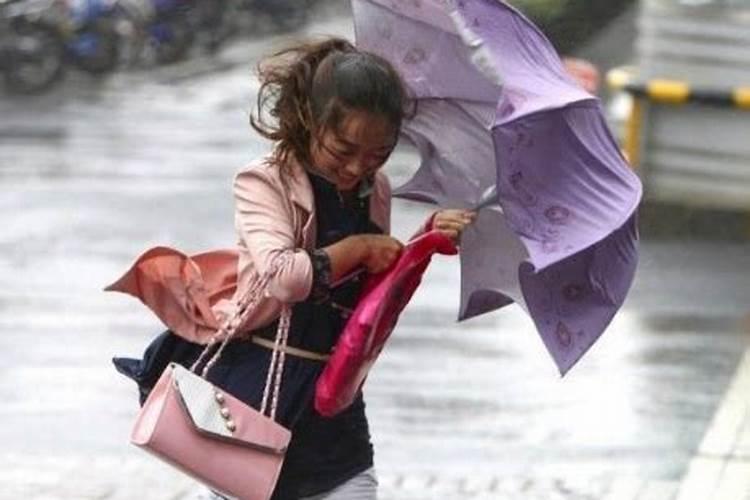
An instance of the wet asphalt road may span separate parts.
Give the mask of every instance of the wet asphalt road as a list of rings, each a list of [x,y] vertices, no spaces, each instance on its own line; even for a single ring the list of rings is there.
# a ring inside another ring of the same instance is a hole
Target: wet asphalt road
[[[125,441],[136,407],[135,387],[110,367],[112,355],[137,355],[161,328],[151,314],[129,297],[101,293],[145,248],[163,243],[191,252],[233,245],[231,179],[235,170],[267,149],[246,125],[256,86],[249,73],[259,54],[279,45],[281,38],[265,37],[234,43],[216,61],[198,60],[173,68],[120,74],[99,83],[74,74],[60,90],[48,95],[22,99],[0,94],[0,241],[0,349],[6,361],[0,365],[0,468],[18,489],[0,491],[0,498],[15,498],[36,463],[52,468],[93,457],[95,474],[87,480],[60,472],[58,498],[82,498],[64,488],[65,483],[106,481],[115,490],[135,481],[117,465],[122,457],[142,459]],[[603,337],[566,378],[561,380],[527,318],[514,307],[461,324],[455,323],[459,272],[456,259],[437,258],[366,386],[378,468],[391,486],[412,477],[465,479],[490,476],[527,499],[539,484],[555,492],[538,498],[595,498],[618,478],[628,477],[673,483],[682,475],[748,342],[750,245],[717,242],[644,241],[637,280],[626,306]],[[397,201],[394,210],[394,233],[406,238],[428,213],[424,207]],[[320,20],[309,31],[349,34],[345,17]],[[398,153],[387,167],[395,184],[409,172],[410,156]]]

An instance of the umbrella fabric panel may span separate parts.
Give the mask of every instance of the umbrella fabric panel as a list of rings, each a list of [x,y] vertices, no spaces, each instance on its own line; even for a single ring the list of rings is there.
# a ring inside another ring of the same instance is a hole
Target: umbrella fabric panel
[[[538,272],[529,264],[523,264],[527,256],[523,247],[515,240],[499,209],[493,207],[478,214],[480,219],[494,219],[491,224],[477,224],[466,230],[462,239],[461,262],[461,282],[466,292],[462,297],[460,319],[464,320],[515,302],[529,313],[546,348],[563,376],[599,338],[623,303],[633,280],[638,261],[637,240],[637,219],[635,215],[609,237],[572,257]],[[500,231],[488,232],[488,226],[501,227]],[[493,243],[493,251],[487,251],[487,242]]]
[[[462,235],[460,256],[461,264],[461,303],[459,313],[459,320],[464,320],[505,306],[515,302],[528,312],[519,277],[519,266],[528,259],[528,253],[508,223],[500,207],[490,206],[480,211],[475,224],[467,227]]]
[[[502,92],[497,103],[497,126],[540,111],[558,108],[579,101],[596,99],[579,85],[566,71],[559,56],[549,41],[524,15],[506,3],[494,0],[457,1],[453,15],[454,22],[462,24],[463,43],[470,43],[474,52],[482,51],[502,79]]]
[[[416,22],[428,24],[437,29],[450,33],[455,33],[456,28],[453,22],[447,14],[446,6],[450,0],[370,0],[367,2],[393,11],[400,17],[404,17]]]
[[[403,135],[419,149],[421,164],[413,178],[394,190],[394,195],[403,198],[432,202],[440,206],[471,208],[478,206],[482,193],[496,185],[495,152],[489,129],[494,119],[494,109],[481,103],[460,100],[420,99],[418,107],[418,113],[405,124]]]
[[[425,9],[423,13],[427,15],[439,14],[442,20],[438,23],[423,22],[401,15],[399,11],[411,12],[415,8],[407,6],[411,2],[386,2],[388,7],[364,0],[353,0],[352,5],[355,22],[355,31],[358,46],[387,59],[395,65],[414,97],[452,98],[486,102],[495,107],[500,91],[499,87],[484,77],[470,58],[469,50],[453,30],[449,31],[435,25],[453,26],[453,22],[446,10]],[[431,2],[424,2],[425,7]]]
[[[530,265],[521,266],[520,279],[528,310],[545,345],[563,376],[599,338],[623,303],[633,280],[638,261],[637,238],[637,218],[634,214],[623,226],[606,239],[566,260],[557,263],[539,272],[535,272]]]
[[[533,114],[494,129],[495,151],[497,158],[497,181],[499,198],[505,214],[528,250],[530,262],[539,270],[577,253],[608,236],[612,231],[620,228],[635,210],[641,195],[640,181],[624,161],[606,125],[597,102],[584,101],[562,108]]]

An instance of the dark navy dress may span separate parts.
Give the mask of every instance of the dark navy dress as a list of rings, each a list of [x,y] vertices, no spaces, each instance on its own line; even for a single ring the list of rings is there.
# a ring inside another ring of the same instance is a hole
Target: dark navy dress
[[[333,418],[324,418],[314,410],[312,402],[317,378],[325,363],[286,355],[276,419],[292,431],[292,437],[273,500],[292,500],[329,491],[373,465],[373,451],[361,392],[352,406]],[[359,278],[354,278],[333,289],[326,281],[326,262],[319,251],[310,253],[314,266],[313,291],[307,300],[293,305],[288,345],[319,353],[330,353],[343,328],[349,311],[354,308],[360,289]],[[317,216],[317,248],[328,246],[350,235],[382,232],[369,219],[369,183],[363,182],[358,195],[344,201],[332,184],[322,178],[310,174]],[[246,340],[237,340],[230,343],[207,376],[210,381],[254,407],[259,408],[272,351]],[[168,363],[173,360],[189,367],[204,347],[189,342],[168,331],[157,337],[148,348],[142,360],[115,358],[116,368],[139,383],[142,402]],[[276,323],[256,333],[264,337],[274,339]]]

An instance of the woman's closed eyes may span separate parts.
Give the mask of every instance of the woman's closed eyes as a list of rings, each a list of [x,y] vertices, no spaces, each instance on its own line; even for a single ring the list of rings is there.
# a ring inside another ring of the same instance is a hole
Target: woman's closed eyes
[[[354,148],[344,147],[337,145],[329,146],[323,143],[321,145],[322,149],[328,153],[331,157],[339,162],[346,163],[357,156],[357,150]],[[390,148],[384,148],[375,152],[364,155],[364,163],[367,168],[377,168],[387,161],[391,153],[393,148],[389,147]]]

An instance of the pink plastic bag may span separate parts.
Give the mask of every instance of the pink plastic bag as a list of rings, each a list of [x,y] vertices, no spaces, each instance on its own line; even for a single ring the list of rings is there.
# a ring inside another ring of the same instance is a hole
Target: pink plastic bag
[[[410,241],[405,247],[397,263],[388,271],[369,277],[365,283],[357,306],[348,321],[325,368],[317,382],[315,398],[315,408],[321,415],[332,416],[342,411],[352,403],[393,329],[400,314],[414,293],[433,254],[455,255],[457,250],[451,239],[436,231],[430,231]]]

